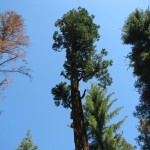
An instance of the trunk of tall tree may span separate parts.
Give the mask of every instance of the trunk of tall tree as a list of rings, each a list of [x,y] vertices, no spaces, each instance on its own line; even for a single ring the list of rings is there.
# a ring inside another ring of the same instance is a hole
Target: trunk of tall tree
[[[71,83],[71,90],[72,106],[73,123],[74,132],[74,136],[75,148],[77,150],[89,150],[88,140],[86,131],[86,127],[85,126],[83,112],[81,99],[79,89],[79,85],[77,72],[76,67],[72,66],[72,70]]]

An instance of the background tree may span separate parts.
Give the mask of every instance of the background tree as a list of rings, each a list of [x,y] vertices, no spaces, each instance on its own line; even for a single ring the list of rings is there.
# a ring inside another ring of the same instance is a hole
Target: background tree
[[[32,136],[30,130],[28,130],[26,136],[22,141],[20,145],[16,150],[37,150],[38,148],[38,146],[34,146],[32,140]]]
[[[100,37],[98,32],[99,26],[93,23],[94,16],[88,14],[87,10],[79,7],[77,10],[74,9],[65,14],[64,14],[62,18],[57,20],[55,24],[56,27],[59,27],[60,33],[56,31],[53,36],[54,41],[53,48],[56,51],[60,51],[65,48],[66,52],[66,60],[63,66],[65,70],[60,73],[71,83],[68,86],[66,82],[62,82],[52,89],[52,93],[57,106],[61,104],[66,108],[71,108],[72,112],[71,117],[73,120],[74,137],[76,150],[89,150],[88,142],[84,120],[82,105],[82,99],[84,98],[86,90],[81,95],[80,88],[80,81],[86,82],[94,77],[96,77],[102,86],[109,85],[111,82],[107,68],[112,63],[111,61],[103,60],[103,56],[107,55],[107,52],[103,49],[100,54],[96,54],[96,47],[94,43],[99,40]]]
[[[7,76],[11,73],[19,73],[24,74],[30,76],[28,72],[29,70],[30,69],[26,69],[26,67],[22,65],[22,66],[17,65],[16,61],[20,60],[25,63],[27,62],[25,60],[26,52],[23,47],[27,47],[29,43],[28,41],[28,37],[25,35],[24,22],[21,15],[18,14],[12,11],[6,11],[8,12],[0,13],[0,89],[5,85],[9,83],[10,81],[9,77]]]
[[[133,13],[130,14],[125,23],[123,27],[123,30],[122,39],[125,44],[130,44],[132,47],[132,52],[129,53],[127,57],[130,59],[130,67],[133,67],[133,73],[136,78],[135,87],[137,88],[140,95],[140,102],[138,106],[136,108],[136,112],[133,114],[140,120],[140,124],[138,128],[140,134],[137,139],[138,142],[142,149],[146,150],[150,148],[150,13],[149,8],[145,11],[136,9]]]
[[[118,130],[124,121],[125,121],[126,117],[118,122],[116,123],[110,124],[110,122],[119,112],[122,108],[123,107],[116,108],[115,110],[111,111],[111,106],[115,103],[117,99],[109,101],[112,95],[113,94],[106,95],[107,90],[102,88],[96,84],[92,84],[90,90],[88,90],[88,95],[84,98],[86,99],[86,103],[84,105],[85,116],[87,124],[88,135],[90,143],[90,150],[132,150],[136,149],[134,148],[128,143],[126,141],[122,136],[122,133],[118,133]]]

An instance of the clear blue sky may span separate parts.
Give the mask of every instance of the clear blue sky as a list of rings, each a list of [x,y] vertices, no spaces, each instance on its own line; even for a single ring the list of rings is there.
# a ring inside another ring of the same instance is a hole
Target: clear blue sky
[[[67,126],[71,123],[69,111],[62,108],[63,107],[58,108],[54,106],[53,99],[50,91],[53,86],[63,80],[63,78],[59,76],[62,69],[63,60],[65,60],[64,53],[59,53],[53,52],[51,47],[53,42],[52,37],[53,33],[56,29],[54,26],[54,22],[71,9],[76,8],[79,6],[86,8],[90,14],[95,14],[95,22],[101,26],[100,31],[101,39],[97,44],[97,50],[104,48],[109,52],[108,58],[113,60],[113,65],[110,69],[110,72],[113,79],[113,85],[109,88],[109,92],[115,92],[114,98],[118,98],[117,104],[113,107],[124,106],[124,107],[117,119],[123,118],[125,116],[129,116],[121,129],[124,131],[124,136],[129,143],[136,144],[134,139],[138,134],[136,127],[139,121],[132,115],[138,102],[138,98],[139,96],[134,87],[134,82],[135,80],[132,75],[132,69],[127,70],[128,60],[124,57],[131,51],[130,46],[123,45],[121,39],[121,29],[128,15],[137,8],[146,9],[150,3],[149,0],[72,0],[54,0],[56,1],[48,0],[0,0],[0,12],[3,12],[7,10],[12,10],[21,14],[25,21],[27,34],[30,38],[31,46],[27,49],[28,53],[27,58],[28,64],[28,68],[32,69],[33,80],[31,81],[26,77],[17,74],[12,76],[13,82],[7,87],[3,93],[4,98],[0,100],[0,109],[5,112],[0,117],[0,150],[14,150],[25,136],[27,130],[31,128],[34,143],[38,145],[40,150],[74,150],[73,133],[72,129]],[[89,85],[83,87],[89,88]]]

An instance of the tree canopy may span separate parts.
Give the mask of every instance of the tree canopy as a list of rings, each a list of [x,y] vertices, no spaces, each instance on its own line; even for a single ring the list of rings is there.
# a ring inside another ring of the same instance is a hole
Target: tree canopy
[[[28,71],[30,70],[26,68],[24,64],[20,66],[15,63],[16,61],[21,60],[25,65],[26,63],[25,57],[26,55],[26,51],[23,49],[29,45],[28,37],[25,34],[24,21],[21,15],[20,15],[13,11],[7,11],[3,13],[0,13],[0,75],[1,73],[0,82],[0,89],[5,85],[9,83],[10,81],[9,77],[7,76],[11,73],[19,73],[24,74],[28,76],[30,76],[30,75]]]
[[[28,130],[26,136],[22,141],[21,143],[16,150],[37,150],[38,148],[38,146],[34,146],[32,140],[32,136],[30,130]]]
[[[150,145],[150,12],[149,8],[145,11],[137,9],[132,13],[130,14],[125,23],[123,27],[123,30],[122,39],[125,44],[129,44],[133,47],[131,47],[132,51],[128,54],[128,58],[130,59],[130,65],[133,69],[133,73],[136,78],[135,86],[140,94],[140,102],[138,106],[136,107],[136,111],[134,115],[139,118],[140,122],[138,129],[141,133],[137,139],[142,149],[149,149]]]

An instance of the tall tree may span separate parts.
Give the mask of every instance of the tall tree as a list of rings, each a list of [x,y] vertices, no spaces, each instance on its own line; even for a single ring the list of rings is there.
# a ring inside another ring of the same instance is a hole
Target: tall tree
[[[6,11],[8,12],[0,13],[0,76],[0,89],[5,85],[9,83],[10,80],[7,78],[8,74],[13,73],[19,73],[24,74],[30,76],[28,72],[29,70],[23,65],[20,66],[15,63],[19,60],[20,60],[25,63],[27,62],[25,60],[26,52],[23,47],[27,47],[29,43],[28,41],[28,37],[25,35],[24,22],[21,15],[18,14],[12,11]]]
[[[83,111],[82,106],[82,99],[84,98],[86,90],[81,95],[80,88],[80,81],[86,82],[94,77],[96,77],[99,81],[102,86],[109,85],[111,82],[107,68],[112,63],[111,61],[103,60],[103,56],[107,55],[107,52],[103,49],[100,54],[96,54],[96,47],[94,43],[99,40],[100,37],[98,32],[99,26],[93,23],[94,16],[88,14],[87,10],[79,7],[77,10],[73,9],[67,13],[60,19],[56,20],[55,26],[59,28],[60,34],[57,30],[53,36],[54,41],[53,48],[56,51],[61,51],[62,49],[66,50],[66,60],[63,65],[65,70],[61,72],[65,79],[71,81],[68,86],[66,82],[62,82],[52,89],[52,93],[54,96],[55,103],[58,107],[61,103],[65,108],[71,108],[72,112],[71,113],[71,117],[73,120],[74,138],[75,146],[76,150],[89,150],[88,141],[84,119]]]
[[[133,114],[140,120],[140,124],[138,128],[138,129],[141,134],[137,137],[138,142],[142,149],[146,150],[150,148],[150,12],[149,8],[145,11],[136,9],[133,13],[130,14],[125,23],[123,27],[123,30],[122,39],[125,44],[129,44],[132,46],[132,50],[127,56],[130,60],[130,67],[133,67],[133,73],[136,77],[135,87],[137,88],[140,95],[140,102],[138,106],[136,108],[136,112]]]
[[[123,123],[125,121],[126,117],[119,121],[119,122],[111,124],[112,120],[115,116],[119,114],[119,111],[123,108],[121,107],[114,109],[116,110],[110,111],[112,106],[116,101],[118,99],[112,100],[110,100],[111,97],[113,93],[108,95],[106,95],[107,90],[102,88],[96,84],[92,84],[90,90],[88,90],[88,95],[84,98],[86,99],[86,103],[84,105],[85,116],[87,124],[88,135],[90,143],[90,150],[134,150],[135,148],[133,147],[128,143],[126,141],[122,136],[122,133],[118,133],[118,130]]]
[[[18,148],[15,150],[37,150],[38,148],[38,146],[34,146],[32,140],[32,136],[30,130],[28,130],[26,136],[22,141]]]

